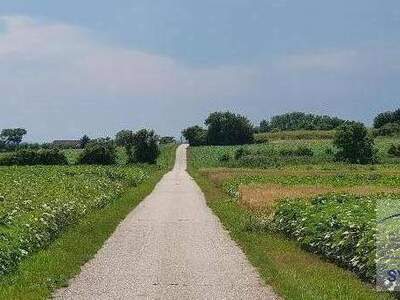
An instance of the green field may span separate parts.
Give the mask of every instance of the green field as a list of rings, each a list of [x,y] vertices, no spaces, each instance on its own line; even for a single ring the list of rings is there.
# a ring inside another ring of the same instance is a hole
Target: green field
[[[36,166],[0,167],[0,279],[4,277],[2,286],[10,285],[10,290],[2,288],[0,293],[12,297],[14,289],[14,282],[19,280],[24,274],[19,270],[19,266],[35,260],[35,253],[52,245],[65,232],[89,218],[97,211],[117,210],[121,208],[119,202],[121,197],[128,192],[132,194],[145,188],[142,192],[149,192],[161,175],[171,168],[174,156],[175,146],[167,146],[162,148],[161,154],[156,165],[126,165],[104,166]],[[138,195],[129,199],[122,201],[121,205],[132,205],[140,201],[142,196]],[[112,216],[106,222],[112,226],[124,214]],[[93,251],[102,244],[102,240],[98,240],[94,245]],[[76,263],[73,259],[65,263],[76,267]],[[100,237],[102,232],[106,228],[98,228]],[[36,282],[24,282],[28,287]],[[37,287],[48,291],[49,287]],[[77,254],[80,248],[75,245]],[[86,253],[86,258],[92,253]],[[41,274],[36,274],[39,279]],[[90,234],[96,235],[96,231]],[[36,263],[32,262],[36,269]]]
[[[196,168],[216,167],[251,168],[260,168],[281,167],[289,165],[325,165],[334,163],[334,154],[335,150],[332,144],[332,140],[327,139],[319,140],[314,139],[296,140],[291,140],[274,140],[267,143],[239,146],[209,146],[193,147],[191,151],[192,158]],[[379,138],[375,139],[375,144],[378,151],[378,158],[380,163],[389,164],[396,164],[400,163],[400,158],[390,156],[387,152],[391,144],[400,144],[400,137],[396,138]],[[285,155],[279,153],[286,150],[294,150],[299,147],[306,147],[312,150],[314,156],[308,157],[304,157]],[[238,161],[234,159],[235,151],[240,148],[248,149],[254,157],[254,160]],[[228,161],[221,161],[221,158],[226,154],[230,157]]]
[[[393,207],[400,206],[400,160],[387,154],[388,147],[393,143],[400,143],[400,138],[379,138],[374,141],[378,151],[379,163],[374,165],[354,165],[334,162],[334,148],[330,139],[305,139],[301,140],[286,139],[282,140],[272,139],[267,143],[241,146],[213,146],[191,147],[189,151],[190,171],[205,192],[210,206],[242,247],[268,283],[272,285],[282,296],[292,299],[363,299],[391,298],[390,294],[377,294],[371,284],[375,281],[375,235],[377,223],[376,209],[379,201],[393,201]],[[312,155],[298,156],[291,151],[303,146],[312,150]],[[234,158],[238,148],[245,148],[250,158],[242,159]],[[280,268],[290,269],[293,274],[288,274]],[[282,261],[282,250],[276,249],[283,249],[286,259]]]

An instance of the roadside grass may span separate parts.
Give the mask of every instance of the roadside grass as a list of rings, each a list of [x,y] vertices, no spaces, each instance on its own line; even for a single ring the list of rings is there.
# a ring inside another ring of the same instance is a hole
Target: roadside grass
[[[138,186],[127,191],[118,199],[102,209],[93,211],[79,222],[67,228],[65,232],[48,247],[23,260],[16,271],[0,278],[0,299],[48,299],[56,289],[67,285],[69,279],[78,274],[80,270],[80,266],[92,258],[115,229],[131,210],[135,208],[153,189],[162,176],[173,167],[175,156],[175,146],[170,146],[162,152],[157,166],[151,166],[150,178]]]
[[[301,249],[297,243],[284,237],[277,233],[267,232],[252,232],[249,228],[253,215],[230,197],[217,185],[210,180],[191,165],[189,171],[201,188],[205,195],[209,206],[219,218],[232,237],[241,247],[267,284],[271,285],[279,295],[286,299],[394,299],[391,294],[375,292],[374,287],[359,280],[356,275]]]

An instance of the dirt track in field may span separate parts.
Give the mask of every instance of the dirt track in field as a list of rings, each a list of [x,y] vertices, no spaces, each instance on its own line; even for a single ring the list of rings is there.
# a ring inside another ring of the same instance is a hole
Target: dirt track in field
[[[235,299],[275,299],[276,297],[270,288],[265,286],[238,246],[233,242],[218,220],[207,206],[204,196],[198,186],[186,171],[186,145],[178,147],[175,168],[163,177],[154,190],[136,209],[131,212],[92,260],[82,267],[81,273],[71,281],[68,288],[57,291],[54,297],[60,299]]]

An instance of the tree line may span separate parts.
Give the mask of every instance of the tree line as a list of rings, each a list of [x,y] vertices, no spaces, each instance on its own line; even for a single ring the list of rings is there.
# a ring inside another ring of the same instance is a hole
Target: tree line
[[[15,129],[3,129],[0,136],[1,146],[0,150],[8,152],[0,158],[0,165],[64,165],[69,163],[65,154],[62,150],[68,148],[79,148],[83,149],[78,158],[77,164],[99,164],[104,165],[115,164],[117,160],[117,147],[123,147],[127,155],[128,160],[127,163],[146,163],[155,164],[160,153],[160,144],[175,143],[175,137],[159,137],[153,130],[143,129],[136,132],[129,130],[122,130],[116,134],[115,139],[107,138],[90,139],[86,134],[81,138],[77,147],[71,146],[48,144],[21,144],[23,136],[27,134],[27,129],[17,128]]]
[[[284,131],[293,130],[331,130],[335,129],[347,121],[337,117],[333,117],[325,115],[308,114],[301,112],[291,112],[284,114],[273,116],[270,121],[266,120],[262,120],[258,128],[258,132]]]

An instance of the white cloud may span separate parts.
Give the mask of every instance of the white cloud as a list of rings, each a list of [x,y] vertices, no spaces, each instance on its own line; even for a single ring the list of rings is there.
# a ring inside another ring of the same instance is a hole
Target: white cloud
[[[57,23],[44,23],[27,17],[15,16],[7,16],[0,19],[5,24],[5,33],[0,34],[0,62],[3,66],[2,70],[8,70],[6,74],[0,71],[0,77],[7,81],[9,93],[13,94],[13,89],[22,86],[27,96],[38,97],[45,95],[86,95],[141,96],[185,97],[192,96],[212,96],[235,95],[248,88],[253,75],[253,70],[243,67],[231,66],[200,69],[188,67],[168,57],[120,47],[107,45],[98,41],[91,32],[78,27]]]
[[[61,23],[44,21],[21,16],[0,17],[4,30],[0,32],[0,127],[23,126],[30,130],[32,139],[49,138],[74,138],[84,133],[95,135],[111,134],[122,128],[152,127],[164,134],[175,134],[189,124],[200,123],[210,111],[228,109],[248,114],[255,119],[261,119],[273,114],[291,110],[302,110],[327,113],[341,113],[343,117],[368,116],[394,103],[400,94],[400,54],[399,47],[376,46],[344,49],[332,49],[318,50],[297,54],[284,54],[274,59],[260,61],[259,65],[226,65],[200,68],[186,65],[173,58],[124,47],[101,41],[95,32],[83,28]]]

